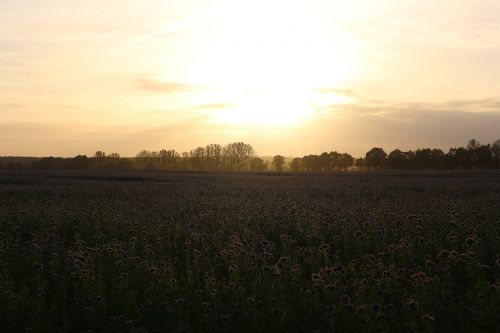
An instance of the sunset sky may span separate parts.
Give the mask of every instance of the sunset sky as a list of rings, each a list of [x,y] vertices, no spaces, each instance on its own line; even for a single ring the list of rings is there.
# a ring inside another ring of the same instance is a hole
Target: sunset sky
[[[141,150],[174,149],[184,151],[211,143],[243,141],[252,145],[260,155],[299,156],[338,149],[361,157],[370,147],[381,146],[387,150],[463,146],[472,138],[488,143],[500,138],[500,0],[436,0],[432,1],[376,0],[250,0],[133,0],[8,0],[0,2],[0,155],[69,156],[94,153],[98,149],[131,157]]]

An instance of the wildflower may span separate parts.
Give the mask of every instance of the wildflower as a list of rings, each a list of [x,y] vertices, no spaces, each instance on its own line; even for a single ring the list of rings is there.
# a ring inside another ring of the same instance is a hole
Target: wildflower
[[[405,307],[409,310],[417,310],[418,308],[418,301],[412,298],[411,298],[404,302]]]
[[[262,260],[266,260],[272,258],[272,254],[266,251],[264,251],[264,252],[260,254],[259,258]]]
[[[271,273],[274,275],[280,275],[281,273],[281,269],[276,265],[272,265],[271,268]]]
[[[478,264],[478,265],[482,270],[487,271],[491,270],[491,266],[483,264]]]
[[[425,263],[426,266],[430,268],[436,268],[437,266],[437,264],[430,260],[426,260]]]
[[[465,240],[465,245],[469,246],[474,245],[477,241],[477,236],[475,235],[472,235],[468,236]]]
[[[450,232],[447,236],[447,240],[451,242],[455,242],[458,238],[458,237],[455,232]]]
[[[322,244],[318,247],[319,252],[324,253],[322,254],[327,254],[329,250],[329,245],[324,243]]]
[[[367,304],[363,304],[359,306],[355,309],[354,314],[355,316],[362,311],[366,309],[367,306],[365,305]]]
[[[104,304],[104,300],[102,296],[97,296],[96,298],[96,302],[98,305],[102,305]]]
[[[441,250],[440,250],[437,256],[437,257],[441,259],[445,259],[448,258],[449,254],[449,251],[448,251],[444,249],[443,249]]]
[[[424,322],[434,322],[435,320],[435,318],[429,314],[425,314],[421,317],[421,321]]]
[[[356,232],[354,234],[353,238],[356,240],[360,240],[365,238],[365,234],[360,230],[356,230]]]
[[[288,263],[289,259],[287,256],[282,256],[281,258],[280,256],[279,263],[281,265],[286,265],[284,264]]]

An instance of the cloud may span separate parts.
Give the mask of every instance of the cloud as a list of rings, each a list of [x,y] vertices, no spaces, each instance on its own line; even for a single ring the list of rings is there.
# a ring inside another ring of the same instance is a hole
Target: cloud
[[[15,103],[0,103],[0,108],[3,109],[13,109],[26,108],[26,105]]]
[[[22,47],[20,48],[3,51],[0,51],[0,57],[9,55],[13,55],[29,51],[39,47],[38,45],[31,45],[33,46]]]
[[[203,89],[202,87],[196,86],[175,82],[165,82],[156,80],[148,79],[138,79],[134,81],[134,87],[141,90],[145,91],[161,93],[169,93],[186,92],[197,91]]]
[[[156,29],[151,30],[138,35],[130,39],[121,46],[128,47],[136,45],[144,42],[152,38],[161,36],[177,34],[180,32],[188,30],[192,26],[216,17],[221,14],[211,9],[191,16],[183,19],[178,20],[163,26]]]
[[[213,110],[228,109],[236,107],[234,103],[214,103],[212,104],[206,104],[198,105],[194,106],[194,109],[201,110]]]
[[[414,102],[410,103],[406,102],[395,102],[380,100],[364,97],[358,97],[353,103],[345,104],[331,104],[316,110],[319,115],[328,117],[333,116],[365,116],[369,115],[376,116],[393,117],[399,119],[403,119],[400,115],[405,115],[405,119],[424,112],[431,113],[472,113],[496,113],[500,114],[500,99],[491,98],[467,100],[453,100],[442,102]]]
[[[433,2],[424,2],[414,3],[398,1],[398,4],[392,4],[388,6],[379,5],[377,15],[353,16],[349,25],[350,31],[357,34],[362,38],[374,42],[391,44],[395,41],[440,47],[448,47],[458,49],[480,50],[497,49],[500,45],[500,34],[498,20],[496,14],[500,8],[498,1],[453,1],[448,0],[437,3]]]
[[[388,151],[397,148],[406,150],[427,147],[436,147],[444,150],[459,145],[465,145],[469,139],[476,138],[485,143],[491,143],[500,137],[500,99],[491,98],[468,100],[456,100],[437,103],[430,102],[398,103],[383,100],[379,101],[362,98],[351,104],[331,105],[317,111],[317,116],[314,127],[316,137],[329,137],[331,142],[335,142],[355,154],[361,156],[364,150],[374,146],[381,146]]]
[[[326,87],[323,87],[315,89],[316,92],[322,94],[331,94],[340,95],[348,97],[354,97],[358,96],[358,94],[355,90],[342,88]]]

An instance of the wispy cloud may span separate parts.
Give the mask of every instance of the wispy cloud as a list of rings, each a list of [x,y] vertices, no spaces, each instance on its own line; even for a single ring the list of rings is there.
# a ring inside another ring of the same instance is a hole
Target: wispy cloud
[[[496,1],[456,1],[450,2],[444,1],[440,3],[422,2],[418,4],[405,4],[401,2],[400,6],[394,6],[395,10],[382,10],[376,15],[364,16],[360,18],[354,17],[350,23],[350,28],[364,39],[379,43],[391,43],[395,41],[440,47],[447,47],[459,49],[481,50],[488,49],[497,49],[500,45],[500,26],[496,14],[500,8],[500,4]]]
[[[27,108],[26,107],[26,105],[15,103],[0,103],[0,108],[11,109]]]
[[[374,116],[393,117],[396,119],[407,119],[413,115],[418,115],[422,113],[432,113],[436,112],[447,113],[455,112],[466,113],[496,113],[500,114],[500,99],[491,98],[467,100],[455,100],[440,102],[414,102],[410,103],[406,102],[397,102],[371,99],[369,98],[358,98],[354,103],[344,104],[331,104],[318,109],[317,111],[319,115],[328,117],[335,116]],[[400,116],[405,115],[405,117]]]
[[[236,107],[234,103],[213,103],[211,104],[206,104],[198,105],[194,106],[194,109],[201,110],[213,110],[228,109]]]
[[[32,46],[27,46],[10,50],[2,51],[0,51],[0,57],[18,54],[25,52],[27,52],[31,50],[35,49],[40,46],[38,45],[30,45]]]
[[[149,79],[138,79],[134,81],[134,87],[138,89],[151,92],[164,93],[170,93],[185,92],[198,91],[203,89],[203,87],[197,86],[176,82],[167,82]]]
[[[356,97],[358,94],[355,90],[343,88],[327,87],[322,87],[315,89],[316,92],[322,94],[331,94],[340,95],[348,97]]]
[[[160,36],[176,34],[180,32],[185,31],[194,25],[216,17],[221,14],[213,10],[209,10],[199,14],[190,16],[190,17],[170,23],[164,26],[145,32],[126,41],[121,47],[129,47],[146,41],[149,39]]]

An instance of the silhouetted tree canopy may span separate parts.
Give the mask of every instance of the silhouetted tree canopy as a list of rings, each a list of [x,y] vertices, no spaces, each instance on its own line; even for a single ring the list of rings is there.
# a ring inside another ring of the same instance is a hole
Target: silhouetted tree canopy
[[[277,155],[273,157],[272,164],[273,170],[278,171],[276,172],[281,172],[284,170],[285,162],[285,157],[280,155]]]
[[[375,147],[366,153],[365,158],[365,166],[369,168],[380,169],[384,167],[386,163],[387,159],[387,155],[385,151],[381,148]]]
[[[302,158],[293,158],[290,165],[290,170],[293,172],[298,172],[303,171],[303,163]]]
[[[142,170],[188,171],[245,171],[260,172],[268,170],[270,166],[274,171],[307,172],[323,172],[346,171],[355,166],[357,170],[380,170],[384,169],[393,170],[416,170],[423,169],[427,170],[448,169],[487,169],[500,168],[500,139],[485,145],[475,139],[471,139],[465,147],[453,147],[446,153],[439,149],[431,148],[421,148],[414,151],[403,151],[396,149],[387,155],[383,149],[379,147],[371,148],[362,158],[354,159],[350,154],[333,151],[319,154],[293,158],[287,167],[285,156],[279,155],[274,156],[270,164],[256,155],[252,146],[241,142],[230,143],[224,146],[217,144],[210,144],[205,147],[198,147],[187,152],[178,152],[174,150],[142,151],[132,158],[125,158],[116,153],[106,154],[103,150],[96,151],[93,157],[78,155],[72,158],[48,157],[39,158],[29,157],[0,157],[0,169],[65,169]]]
[[[266,170],[267,169],[267,165],[265,164],[264,160],[258,157],[255,157],[251,160],[250,165],[250,170],[256,172],[261,172]]]

